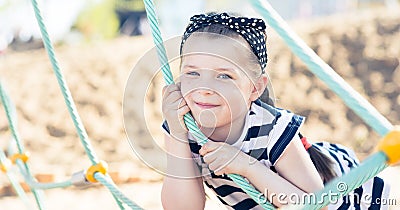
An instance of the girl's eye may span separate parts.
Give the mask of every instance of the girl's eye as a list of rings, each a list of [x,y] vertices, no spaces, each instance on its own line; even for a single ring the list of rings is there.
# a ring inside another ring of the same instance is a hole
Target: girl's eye
[[[190,71],[186,73],[188,75],[193,76],[197,76],[201,75],[197,72],[193,71]]]
[[[220,74],[219,73],[218,78],[223,79],[232,79],[232,77],[230,75],[226,74]]]

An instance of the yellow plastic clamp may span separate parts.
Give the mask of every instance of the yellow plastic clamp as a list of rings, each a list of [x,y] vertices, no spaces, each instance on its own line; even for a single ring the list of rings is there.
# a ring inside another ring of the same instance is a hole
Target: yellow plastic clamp
[[[5,173],[7,173],[9,166],[10,168],[11,162],[9,159],[7,159],[2,163],[0,163],[0,170],[4,172]]]
[[[99,163],[95,165],[93,165],[87,169],[86,173],[86,177],[87,181],[94,183],[99,182],[94,178],[94,174],[97,172],[99,172],[105,175],[106,174],[108,170],[108,166],[106,162],[102,161],[99,161]]]
[[[13,155],[10,157],[11,162],[14,164],[15,164],[17,159],[19,159],[23,161],[25,163],[27,162],[29,158],[28,154],[24,153],[20,154],[22,153],[18,153]]]
[[[398,126],[397,126],[385,136],[383,138],[379,143],[377,149],[385,153],[388,158],[388,164],[395,164],[399,162],[400,160],[400,127]]]

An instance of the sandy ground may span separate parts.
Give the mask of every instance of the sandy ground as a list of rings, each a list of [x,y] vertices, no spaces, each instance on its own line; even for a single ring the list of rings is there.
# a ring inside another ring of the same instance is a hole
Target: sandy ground
[[[119,209],[109,191],[105,187],[100,186],[83,189],[72,188],[62,189],[54,189],[45,191],[45,197],[44,201],[46,209],[55,209],[59,210],[76,209]],[[120,185],[120,190],[134,202],[145,209],[152,210],[163,209],[160,200],[160,195],[162,184],[161,182],[139,182],[141,183],[126,184]],[[392,186],[390,200],[394,204],[390,206],[390,210],[396,210],[400,209],[400,192],[399,181],[400,167],[390,167],[381,172],[380,177],[381,177]],[[22,200],[15,196],[8,196],[0,198],[0,206],[2,210],[27,209]],[[220,209],[224,209],[218,201],[209,198],[206,203],[206,210]],[[28,194],[31,204],[29,205],[35,209],[35,202],[32,194]]]
[[[125,194],[146,209],[161,209],[160,194],[162,176],[148,168],[148,164],[160,169],[164,166],[161,137],[160,88],[163,86],[159,78],[145,86],[133,84],[132,89],[124,91],[130,72],[144,53],[152,47],[151,37],[122,37],[114,40],[71,46],[57,46],[56,52],[78,110],[89,136],[96,156],[110,164],[110,172],[118,172],[120,181],[118,185]],[[358,15],[354,18],[345,17],[324,20],[314,24],[295,23],[303,39],[330,65],[347,81],[376,107],[392,124],[400,124],[400,68],[399,64],[400,52],[400,15],[381,12],[376,15]],[[51,174],[55,180],[63,180],[75,172],[89,167],[90,163],[75,132],[44,49],[9,53],[0,56],[0,77],[16,106],[19,133],[24,142],[25,148],[32,154],[29,163],[34,174]],[[344,144],[354,149],[361,160],[371,154],[379,139],[378,135],[350,110],[323,84],[308,72],[303,64],[291,54],[289,50],[274,33],[270,31],[269,42],[270,61],[268,68],[278,106],[284,107],[307,117],[303,133],[316,142],[321,139]],[[46,190],[46,206],[50,209],[118,209],[109,192],[103,187],[80,189],[72,188]],[[400,209],[399,167],[386,169],[382,174],[386,181],[392,185],[391,197],[398,200],[398,204],[391,209]],[[0,191],[0,210],[24,209],[24,205],[18,197],[10,196],[8,192]],[[0,113],[0,148],[5,149],[9,146],[11,136],[5,116]],[[154,75],[144,65],[136,76],[144,81],[150,80]],[[1,173],[0,178],[0,189],[6,188],[10,183]],[[217,205],[209,201],[207,209],[218,209]],[[132,151],[128,139],[130,140],[139,156]],[[124,127],[129,131],[127,138]],[[142,109],[146,102],[146,110]]]
[[[107,189],[102,187],[100,188],[96,188],[80,190],[68,190],[56,189],[45,192],[46,197],[44,201],[46,209],[119,209],[119,207],[113,199],[113,198]],[[162,184],[161,182],[147,183],[142,183],[121,185],[120,190],[122,191],[138,205],[145,209],[163,209],[160,200],[160,195]],[[21,202],[18,198],[12,197],[2,198],[1,205],[1,209],[7,210],[20,209],[26,208],[23,202]],[[214,200],[208,199],[206,203],[206,209],[212,210],[213,209],[221,209],[221,205]],[[32,202],[32,207],[34,207],[34,199],[32,195],[29,196]]]

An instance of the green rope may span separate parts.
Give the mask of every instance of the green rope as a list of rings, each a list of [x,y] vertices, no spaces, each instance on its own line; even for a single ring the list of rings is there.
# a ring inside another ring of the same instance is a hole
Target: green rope
[[[81,141],[89,158],[93,165],[95,165],[99,162],[90,143],[85,129],[76,109],[75,105],[70,92],[68,88],[67,84],[58,65],[52,44],[49,36],[36,0],[32,0],[32,3],[36,18],[39,25],[42,36],[43,42],[50,60],[59,85],[69,112],[73,121],[78,134]],[[40,194],[36,192],[35,187],[49,189],[49,188],[70,186],[72,184],[70,180],[64,182],[45,184],[37,183],[32,181],[31,177],[33,177],[27,165],[27,164],[21,162],[21,160],[17,160],[18,165],[20,166],[21,171],[26,171],[24,175],[27,179],[29,183],[33,185],[32,191],[35,195],[39,208],[42,209],[42,205],[40,201]],[[6,111],[7,116],[9,120],[9,124],[13,134],[13,136],[17,143],[20,153],[22,153],[22,145],[19,137],[16,131],[12,119],[11,121],[10,112],[7,108],[9,107],[7,98],[2,94],[1,96],[3,103],[7,110]],[[118,205],[121,209],[125,209],[122,205],[121,200],[129,204],[133,203],[120,193],[114,193],[115,189],[113,190],[113,196]],[[0,82],[1,93],[3,93],[2,88]],[[110,179],[110,180],[112,184],[112,179]],[[6,103],[4,104],[4,100]]]
[[[255,0],[250,0],[253,6],[264,18],[273,29],[278,33],[291,49],[309,68],[312,72],[328,85],[351,109],[376,131],[382,136],[386,135],[394,126],[383,116],[366,100],[349,85],[328,65],[291,30],[287,24],[272,7],[267,1]],[[347,190],[339,193],[342,196],[347,194],[378,174],[382,170],[387,167],[386,162],[386,156],[383,152],[379,152],[364,161],[359,167],[353,169],[348,173],[332,181],[321,191],[316,193],[316,198],[324,198],[322,205],[319,201],[304,207],[306,209],[319,209],[328,204],[327,196],[322,196],[323,193],[339,192],[337,185],[343,182],[348,186]],[[302,208],[303,206],[296,206],[295,208]]]
[[[37,21],[42,35],[43,43],[45,47],[52,65],[55,74],[66,104],[70,115],[72,119],[80,139],[89,158],[93,165],[95,165],[99,162],[90,142],[86,131],[78,113],[74,102],[66,82],[57,61],[55,54],[54,49],[52,45],[38,5],[37,0],[31,0]]]
[[[18,180],[9,172],[7,172],[6,175],[14,189],[19,197],[23,202],[25,206],[26,209],[32,209],[32,207],[24,190],[18,182]]]
[[[15,178],[12,172],[8,170],[6,172],[6,175],[10,182],[17,194],[22,200],[26,208],[27,209],[31,209],[30,203],[28,198],[25,192],[19,183],[16,177]],[[0,151],[0,164],[1,164],[5,165],[8,159],[7,159],[5,154],[1,149]]]
[[[121,210],[125,210],[125,208],[121,200],[118,196],[118,195],[115,194],[111,192],[114,199]]]
[[[18,133],[16,129],[16,119],[12,117],[14,116],[15,118],[15,110],[11,108],[10,103],[11,103],[9,97],[6,93],[2,85],[1,80],[0,83],[0,96],[7,118],[12,135],[16,143],[19,153],[22,154],[24,153],[24,148],[22,143],[22,139],[20,138]],[[42,200],[43,200],[43,196],[42,192],[33,188],[32,193],[34,194],[35,200],[40,210],[44,209],[44,206]],[[32,176],[29,166],[27,165],[29,164],[24,163],[22,167],[31,178]]]
[[[341,198],[357,188],[367,181],[375,176],[387,167],[386,163],[387,159],[386,155],[382,152],[378,152],[369,157],[358,166],[342,176],[336,178],[330,182],[321,190],[313,194],[313,196],[310,196],[310,200],[306,200],[306,203],[298,205],[294,205],[288,206],[282,209],[291,210],[296,210],[300,209],[309,210],[315,210],[320,209],[329,204],[329,202],[337,202]]]
[[[17,120],[16,116],[14,107],[6,91],[3,86],[1,80],[0,83],[0,91],[1,101],[3,105],[8,121],[12,136],[15,141],[17,148],[18,152],[21,154],[25,151],[24,147],[22,143],[22,140],[19,135],[16,128],[17,126]]]
[[[72,184],[71,180],[67,180],[62,182],[46,183],[43,183],[37,182],[23,170],[23,162],[21,161],[16,161],[17,164],[20,169],[21,173],[23,176],[26,182],[31,188],[38,189],[48,189],[59,188],[63,188],[71,186]]]
[[[296,55],[308,66],[309,70],[319,78],[334,92],[344,101],[346,105],[350,108],[373,129],[382,136],[386,135],[389,131],[393,129],[393,125],[382,115],[364,98],[348,84],[327,64],[293,31],[292,31],[288,25],[279,15],[266,0],[251,0],[251,2],[256,11],[262,15],[267,22],[281,37],[292,51]]]
[[[98,172],[97,171],[94,175],[95,179],[102,183],[105,186],[111,191],[114,196],[119,198],[120,199],[132,209],[135,210],[142,210],[142,208],[135,203],[130,200],[124,194],[119,191],[116,185],[115,185],[110,177]]]
[[[150,26],[152,32],[153,40],[157,49],[157,53],[161,67],[164,79],[167,85],[174,84],[173,78],[168,61],[165,48],[164,49],[163,40],[158,25],[157,16],[155,12],[153,0],[144,0],[147,16]],[[244,178],[239,175],[235,174],[229,174],[228,176],[250,196],[253,200],[266,209],[275,209],[272,204],[268,203],[268,202],[264,195],[256,189]],[[193,117],[189,114],[184,114],[184,120],[186,125],[190,133],[195,137],[199,144],[203,145],[209,140],[200,130],[197,126]]]
[[[333,194],[337,194],[341,197],[346,195],[360,186],[375,176],[388,166],[386,165],[387,157],[384,152],[377,152],[362,162],[358,167],[354,168],[350,171],[344,175],[333,180],[326,185],[323,190],[316,192],[315,195],[316,198],[325,198],[323,195],[331,193]],[[304,209],[319,209],[329,204],[329,199],[324,199],[322,203],[321,199],[316,202],[310,203],[310,205],[305,206]],[[345,188],[340,188],[340,185],[345,186]]]
[[[0,88],[1,100],[6,112],[7,117],[9,121],[10,129],[13,136],[13,140],[15,141],[19,153],[22,154],[25,150],[23,146],[22,141],[16,129],[17,122],[15,110],[15,106],[12,106],[12,102],[0,82]],[[40,183],[36,182],[32,179],[32,175],[26,163],[24,163],[17,159],[17,163],[19,167],[20,171],[23,175],[25,180],[30,187],[34,189],[49,189],[53,188],[66,187],[72,185],[71,181],[67,181],[58,183]],[[16,179],[9,178],[17,192],[25,203],[25,196],[22,194],[20,192],[15,185],[12,180]],[[3,155],[5,159],[3,151],[1,151],[0,156],[3,160],[4,163]],[[43,204],[37,204],[41,206]]]
[[[163,41],[160,30],[159,31],[157,16],[155,12],[154,5],[153,1],[144,0],[145,7],[147,15],[148,20],[150,24],[152,34],[154,43],[156,47],[159,60],[161,64],[161,68],[165,82],[169,85],[174,83],[172,73],[171,73],[169,64],[166,51],[164,46]]]
[[[37,182],[32,179],[32,174],[25,168],[25,164],[21,160],[17,160],[16,163],[27,184],[33,189],[43,189],[62,188],[67,187],[72,185],[71,179],[63,182],[47,183],[41,183]],[[11,102],[8,97],[0,83],[0,92],[2,100],[2,104],[4,105],[7,114],[11,119],[11,115],[16,116],[11,113],[12,107],[9,106]],[[12,184],[21,198],[26,204],[26,196],[21,188],[17,183],[13,177],[7,173]],[[121,193],[117,190],[120,193],[114,193],[115,191],[111,191],[113,196],[117,202],[121,209],[125,209],[121,201],[118,196],[121,196]],[[16,120],[12,119],[9,124],[10,124],[12,128],[13,136],[19,138],[18,133],[15,128]],[[5,162],[5,154],[1,150],[0,157],[1,162]],[[125,197],[122,201],[133,203],[130,201]],[[23,147],[19,140],[17,141],[22,149]],[[135,207],[136,210],[141,207]],[[4,157],[1,156],[2,153]]]

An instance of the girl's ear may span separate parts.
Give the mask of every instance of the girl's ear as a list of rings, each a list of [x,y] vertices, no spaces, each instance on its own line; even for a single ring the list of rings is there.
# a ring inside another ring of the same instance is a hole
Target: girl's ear
[[[268,82],[268,78],[265,74],[261,75],[253,85],[253,89],[250,96],[250,100],[253,101],[257,100],[262,94],[267,86]]]

